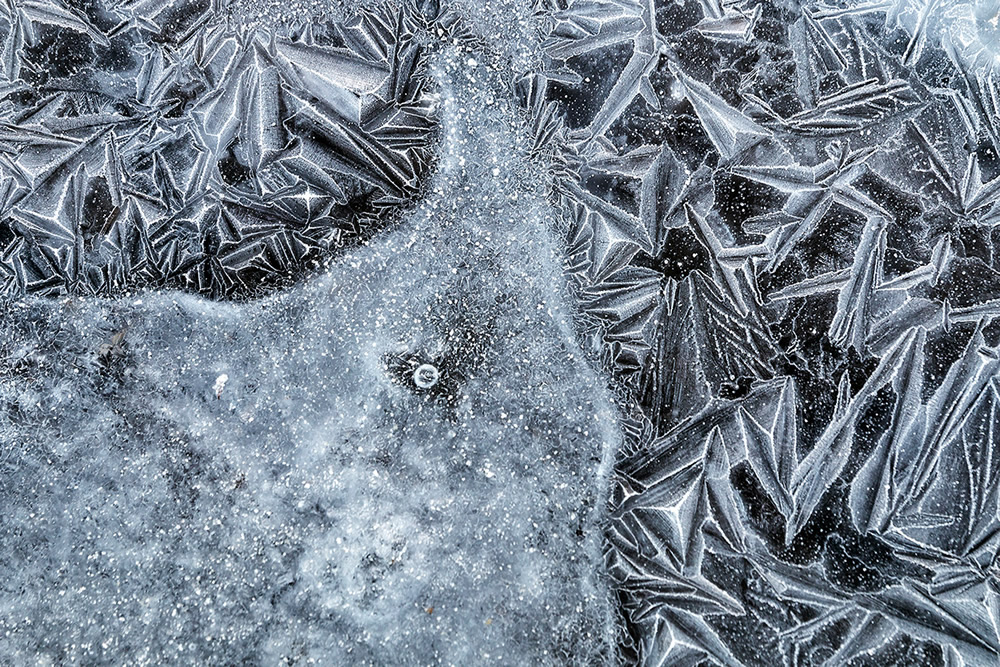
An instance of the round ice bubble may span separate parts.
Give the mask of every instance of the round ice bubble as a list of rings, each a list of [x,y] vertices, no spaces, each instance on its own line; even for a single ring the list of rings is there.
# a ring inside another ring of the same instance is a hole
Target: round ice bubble
[[[433,387],[438,381],[440,374],[438,369],[432,364],[426,363],[417,367],[413,374],[413,380],[416,385],[421,388],[426,389]]]

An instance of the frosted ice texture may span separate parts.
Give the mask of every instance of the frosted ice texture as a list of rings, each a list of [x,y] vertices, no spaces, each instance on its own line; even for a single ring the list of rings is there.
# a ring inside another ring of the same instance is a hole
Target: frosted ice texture
[[[235,0],[230,3],[6,4],[0,140],[0,265],[10,304],[4,315],[3,531],[6,545],[0,647],[20,661],[217,659],[248,662],[723,665],[996,665],[1000,651],[997,457],[1000,283],[995,230],[1000,214],[1000,6],[993,0],[676,0],[528,0],[282,3]]]
[[[14,300],[3,309],[2,441],[0,651],[6,664],[594,664],[613,655],[612,611],[600,568],[602,511],[616,440],[615,416],[603,385],[577,349],[562,292],[561,250],[548,236],[554,215],[521,155],[526,154],[511,104],[485,92],[498,89],[497,78],[459,49],[441,54],[435,78],[444,138],[426,197],[393,228],[368,245],[341,255],[329,270],[275,296],[243,304],[215,302],[175,291],[144,292],[117,299],[77,297]],[[432,386],[417,386],[413,373],[420,364],[432,364],[440,375]]]
[[[997,664],[1000,592],[997,582],[998,516],[998,363],[996,226],[999,188],[997,3],[908,0],[881,2],[612,2],[584,0],[554,7],[545,46],[553,65],[528,87],[539,135],[555,137],[554,186],[568,224],[568,266],[584,311],[602,322],[581,333],[586,346],[601,351],[622,399],[625,445],[617,465],[606,556],[621,599],[626,632],[619,645],[624,661],[655,665],[728,665]]]

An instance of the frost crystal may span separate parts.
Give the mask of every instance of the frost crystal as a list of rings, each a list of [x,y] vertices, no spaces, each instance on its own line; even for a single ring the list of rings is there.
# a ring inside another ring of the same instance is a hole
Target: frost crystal
[[[997,237],[999,179],[997,3],[924,0],[877,2],[576,2],[552,9],[544,47],[551,61],[523,90],[541,154],[551,155],[552,188],[566,228],[567,272],[579,298],[584,347],[598,351],[619,397],[625,443],[616,468],[606,555],[624,613],[618,656],[628,663],[749,665],[996,664],[1000,647],[997,628],[998,478],[993,461],[998,420]]]

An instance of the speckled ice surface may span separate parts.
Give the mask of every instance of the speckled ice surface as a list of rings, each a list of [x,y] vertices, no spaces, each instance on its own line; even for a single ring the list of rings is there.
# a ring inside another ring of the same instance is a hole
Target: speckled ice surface
[[[3,352],[0,503],[0,653],[12,664],[595,664],[613,654],[612,613],[601,567],[599,522],[618,436],[604,384],[581,358],[564,299],[560,248],[549,238],[553,220],[538,174],[525,162],[520,120],[497,91],[496,75],[467,51],[450,48],[435,58],[432,70],[442,118],[441,156],[425,197],[393,229],[338,258],[328,271],[275,296],[240,304],[215,302],[179,292],[138,292],[120,299],[28,299],[5,307],[0,333]],[[413,385],[412,371],[419,362],[434,364],[441,376],[427,391]],[[112,336],[127,327],[123,345],[113,350]]]

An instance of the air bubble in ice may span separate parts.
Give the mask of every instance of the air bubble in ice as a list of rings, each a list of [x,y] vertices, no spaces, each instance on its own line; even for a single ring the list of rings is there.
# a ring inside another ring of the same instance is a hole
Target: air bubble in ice
[[[440,374],[438,369],[432,364],[426,363],[417,367],[413,374],[413,380],[417,387],[424,389],[428,389],[434,386],[438,381]]]

